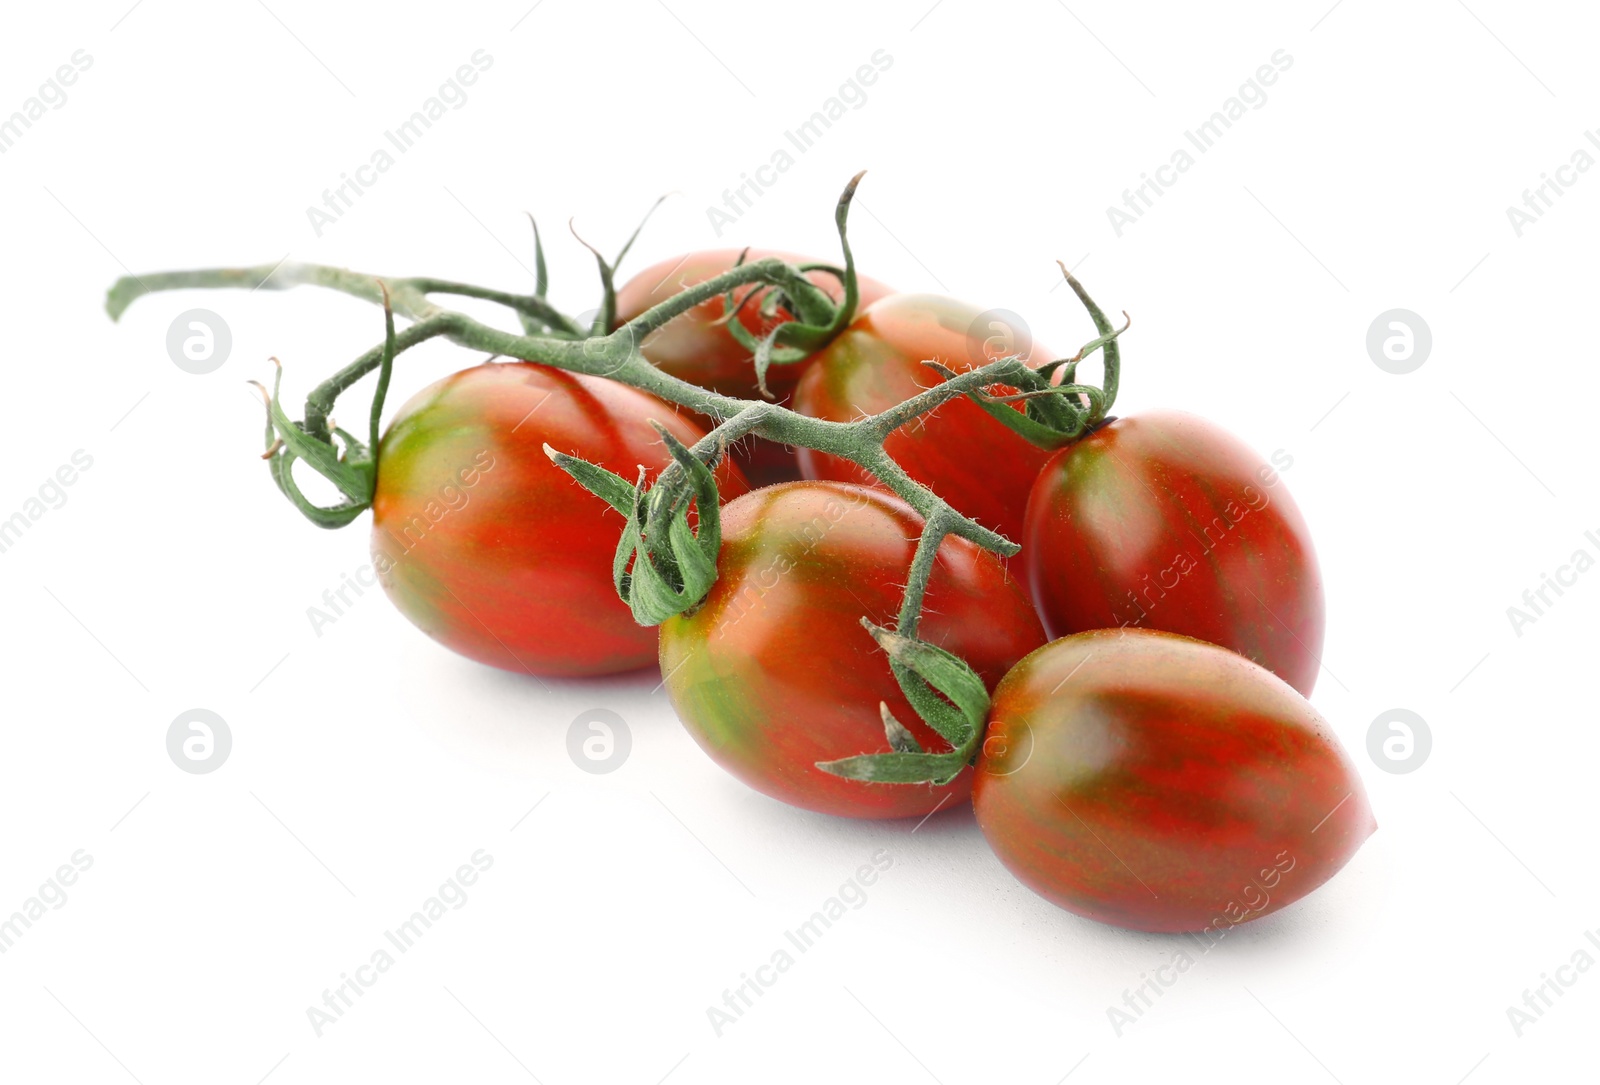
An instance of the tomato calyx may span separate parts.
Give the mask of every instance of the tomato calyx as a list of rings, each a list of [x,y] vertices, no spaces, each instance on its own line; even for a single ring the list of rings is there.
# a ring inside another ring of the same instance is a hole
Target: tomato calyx
[[[712,468],[726,450],[720,443],[713,445],[709,463],[697,456],[661,424],[650,422],[667,447],[679,471],[668,468],[654,486],[647,486],[643,467],[634,484],[600,466],[544,445],[546,455],[580,484],[612,506],[627,519],[613,559],[613,586],[640,626],[653,626],[699,605],[717,578],[716,564],[721,545],[720,500]],[[698,529],[689,527],[688,513],[691,500],[697,509]]]
[[[395,325],[388,287],[380,281],[385,312],[385,341],[380,363],[378,381],[369,415],[369,443],[363,443],[328,419],[325,430],[331,430],[326,438],[315,434],[305,423],[291,420],[283,409],[280,394],[283,366],[274,356],[275,378],[270,394],[259,382],[249,381],[260,391],[266,406],[265,451],[262,458],[268,461],[271,476],[282,493],[315,525],[331,529],[345,526],[371,506],[376,486],[377,464],[376,450],[379,444],[381,413],[390,380],[396,347]],[[336,487],[345,499],[334,506],[318,506],[303,494],[293,476],[293,464],[302,460]]]
[[[983,680],[965,660],[918,637],[925,596],[941,544],[955,529],[958,514],[944,506],[926,518],[912,562],[895,629],[884,628],[863,617],[860,622],[889,658],[890,668],[904,696],[920,718],[951,747],[949,751],[927,752],[882,703],[879,708],[891,752],[863,754],[817,763],[818,768],[831,774],[862,781],[904,784],[932,782],[941,786],[951,781],[976,759],[991,702]]]
[[[752,353],[759,392],[767,399],[774,399],[765,378],[771,366],[800,363],[826,346],[853,320],[861,298],[856,269],[847,234],[848,212],[858,186],[865,173],[864,169],[850,179],[836,204],[835,221],[845,262],[842,270],[829,265],[804,265],[796,278],[764,293],[759,311],[769,319],[782,306],[794,319],[783,321],[759,338],[750,332],[738,318],[740,312],[763,287],[753,286],[738,300],[731,291],[724,295],[724,321],[731,335]],[[836,306],[828,295],[808,279],[804,272],[821,269],[837,276],[843,285],[844,296]],[[743,264],[743,254],[736,266]]]
[[[889,657],[892,669],[906,697],[921,718],[952,747],[949,751],[928,752],[882,702],[880,711],[891,752],[863,754],[817,763],[817,768],[834,775],[864,782],[904,784],[931,783],[943,787],[973,762],[981,742],[991,701],[981,678],[964,660],[932,644],[877,625],[864,618],[862,624]]]
[[[1120,350],[1117,339],[1131,326],[1131,317],[1124,311],[1125,324],[1120,328],[1113,327],[1105,315],[1063,263],[1057,261],[1063,275],[1087,311],[1100,334],[1071,357],[1055,360],[1023,374],[1022,385],[1003,395],[995,387],[970,390],[967,396],[995,420],[1041,448],[1056,449],[1074,442],[1103,425],[1116,398],[1120,374]],[[1102,353],[1103,371],[1101,386],[1077,382],[1078,365],[1098,351]],[[934,361],[923,362],[949,380],[954,371]]]

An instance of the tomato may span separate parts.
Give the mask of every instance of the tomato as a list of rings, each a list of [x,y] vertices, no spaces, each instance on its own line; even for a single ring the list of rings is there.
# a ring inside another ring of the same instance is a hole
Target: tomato
[[[980,829],[1001,860],[1025,884],[1061,907],[1094,919],[1138,930],[1164,932],[1215,930],[1219,938],[1231,925],[1278,910],[1309,893],[1339,871],[1376,827],[1360,778],[1328,726],[1289,685],[1235,653],[1197,640],[1149,630],[1097,630],[1057,640],[1024,659],[997,685],[972,796]]]
[[[844,422],[882,412],[944,379],[921,363],[933,359],[960,373],[1002,357],[987,340],[994,328],[987,322],[976,328],[981,313],[975,306],[934,295],[900,293],[873,304],[819,354],[799,380],[793,408],[812,417]],[[1029,443],[963,396],[895,431],[883,446],[915,480],[927,485],[961,512],[1017,542],[1021,539],[1029,489],[1051,452]],[[849,461],[803,448],[799,453],[800,467],[807,478],[870,483],[860,468]],[[1047,349],[1029,340],[1006,344],[1035,367],[1052,359]]]
[[[1052,637],[1098,628],[1137,626],[1184,634],[1231,648],[1275,673],[1308,697],[1318,676],[1324,631],[1323,586],[1308,528],[1276,471],[1228,433],[1200,418],[1177,412],[1157,411],[1115,420],[1055,454],[1033,486],[1022,543],[1026,576],[1047,630]]]
[[[882,701],[930,753],[950,749],[910,708],[861,618],[892,624],[922,524],[915,511],[894,495],[844,484],[803,482],[758,489],[723,507],[719,578],[699,610],[670,619],[661,628],[661,668],[671,701],[693,737],[714,760],[754,789],[807,810],[854,817],[883,818],[920,815],[965,799],[970,789],[970,770],[943,787],[850,781],[821,771],[815,763],[887,747],[879,706]],[[996,556],[953,536],[944,541],[928,588],[920,637],[964,657],[991,686],[1018,659],[1043,643],[1043,632],[1024,591]]]
[[[721,298],[707,301],[646,336],[639,346],[645,357],[669,374],[729,396],[760,400],[751,353],[719,323],[725,311]],[[685,289],[734,267],[743,249],[698,251],[653,265],[633,277],[618,290],[616,319],[619,326]],[[748,446],[737,446],[734,453],[760,481],[791,480],[800,477],[793,450],[752,437]],[[769,390],[778,401],[787,401],[808,361],[773,367],[767,373]],[[758,338],[790,317],[780,311],[769,323],[758,312],[764,289],[743,306],[739,318],[744,327]],[[891,293],[891,288],[873,279],[857,277],[861,308]],[[844,295],[841,281],[827,272],[813,271],[807,277],[837,301]],[[775,256],[795,265],[819,262],[782,251],[750,250],[745,262]],[[735,294],[742,298],[750,287],[741,287]]]
[[[612,381],[521,362],[482,365],[456,373],[424,389],[401,408],[380,443],[374,510],[373,553],[378,577],[397,608],[428,635],[469,658],[507,669],[545,675],[597,675],[646,666],[655,653],[656,630],[639,626],[613,589],[611,565],[623,521],[603,500],[592,495],[546,457],[543,444],[584,457],[633,480],[641,463],[654,474],[670,462],[670,454],[647,422],[655,418],[687,445],[705,434],[668,403]],[[748,489],[737,468],[724,462],[717,470],[720,491],[730,498]]]

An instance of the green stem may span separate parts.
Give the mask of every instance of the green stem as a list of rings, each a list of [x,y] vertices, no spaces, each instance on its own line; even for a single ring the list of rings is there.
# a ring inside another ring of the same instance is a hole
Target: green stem
[[[721,395],[662,372],[642,356],[638,345],[652,332],[703,303],[742,286],[757,283],[798,289],[804,274],[774,257],[737,266],[668,298],[607,335],[582,338],[584,329],[536,296],[531,297],[430,277],[387,280],[390,310],[415,322],[388,342],[373,347],[317,387],[308,397],[304,432],[317,440],[328,441],[328,417],[338,396],[362,377],[413,345],[441,336],[470,349],[617,380],[714,419],[717,424],[692,450],[705,463],[730,442],[748,435],[831,454],[855,463],[911,505],[926,521],[899,618],[902,634],[914,637],[927,581],[940,541],[953,534],[1001,555],[1014,554],[1019,546],[960,513],[927,487],[913,480],[882,447],[884,439],[898,428],[955,398],[997,383],[1032,389],[1041,382],[1019,359],[1005,359],[956,375],[877,415],[846,423],[810,418],[778,405]],[[286,263],[277,266],[173,272],[119,279],[108,294],[107,310],[117,318],[135,298],[157,291],[196,288],[283,289],[298,285],[317,285],[382,305],[386,299],[378,276],[316,264]],[[530,335],[504,331],[432,302],[430,293],[472,297],[497,302],[548,325],[556,335]],[[654,508],[682,507],[685,472],[674,462],[657,482],[670,484]],[[1106,401],[1114,396],[1119,360],[1115,338],[1105,342]],[[1112,332],[1109,323],[1074,278],[1067,277],[1103,336]]]
[[[953,527],[948,514],[941,510],[926,519],[908,575],[908,579],[896,624],[896,632],[908,638],[915,638],[920,623],[923,601],[940,546]]]
[[[497,303],[533,318],[554,333],[567,338],[580,339],[588,335],[589,329],[580,326],[577,321],[558,310],[537,293],[531,296],[514,294],[498,290],[431,278],[416,278],[408,281],[423,294],[438,293],[477,298]]]
[[[963,392],[993,384],[1014,384],[1026,378],[1020,375],[1031,372],[1025,364],[1015,359],[1006,358],[958,375],[952,375],[940,384],[914,396],[870,419],[874,423],[872,430],[880,443],[895,430],[950,399],[949,389],[954,385]]]
[[[992,384],[1026,383],[1025,364],[1008,358],[954,376],[880,414],[848,423],[810,418],[779,406],[721,395],[662,372],[643,357],[637,346],[647,335],[704,302],[743,285],[762,282],[780,287],[804,276],[775,257],[742,265],[687,288],[606,335],[580,340],[507,332],[431,302],[428,293],[449,293],[501,302],[543,318],[543,301],[435,278],[388,279],[391,310],[416,321],[395,337],[394,354],[440,335],[471,349],[614,379],[715,419],[719,426],[695,447],[696,455],[708,456],[717,443],[752,434],[783,444],[802,446],[851,460],[909,503],[926,520],[940,519],[947,531],[1004,556],[1017,552],[1017,544],[960,514],[928,488],[913,480],[881,446],[892,431],[956,397]],[[320,286],[383,305],[383,291],[377,276],[323,265],[288,263],[279,266],[175,272],[119,279],[108,296],[107,309],[116,318],[136,298],[155,291],[194,288],[285,289],[299,284]],[[384,361],[385,345],[379,343],[317,387],[308,398],[304,428],[310,436],[327,441],[327,420],[337,396]],[[1104,334],[1110,324],[1070,277]],[[1116,342],[1106,343],[1108,383],[1116,376]]]
[[[106,308],[113,320],[117,320],[131,303],[144,295],[162,291],[193,288],[224,288],[281,290],[300,285],[317,285],[347,293],[376,304],[383,304],[377,277],[342,269],[319,265],[284,262],[279,264],[240,268],[203,269],[131,276],[119,279],[108,293]],[[395,312],[413,320],[428,314],[418,310],[427,305],[426,299],[412,293],[402,298],[399,286],[405,280],[393,280]]]
[[[314,389],[308,396],[303,427],[308,434],[326,441],[328,430],[327,422],[338,396],[362,377],[383,364],[387,343],[380,343],[367,351]],[[448,334],[459,314],[441,311],[423,320],[413,324],[395,336],[393,353],[397,354],[429,339]]]

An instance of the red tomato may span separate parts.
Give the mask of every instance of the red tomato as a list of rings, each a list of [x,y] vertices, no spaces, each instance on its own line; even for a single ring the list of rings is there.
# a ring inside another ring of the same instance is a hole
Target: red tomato
[[[1280,676],[1308,696],[1319,672],[1324,630],[1322,583],[1308,529],[1277,472],[1231,435],[1200,418],[1178,412],[1157,411],[1116,420],[1058,452],[1037,477],[1029,503],[1022,554],[1032,595],[1052,637],[1098,628],[1137,626],[1184,634],[1231,648]]]
[[[960,373],[1001,357],[986,343],[992,328],[974,326],[981,314],[977,307],[935,295],[899,294],[873,304],[819,354],[800,379],[794,398],[795,410],[812,417],[844,422],[882,412],[943,380],[921,362],[933,359]],[[883,445],[912,478],[928,486],[961,512],[1013,540],[1020,541],[1030,486],[1051,453],[1026,441],[963,396],[897,430]],[[807,478],[872,483],[853,462],[803,448],[799,450],[800,466]],[[1008,345],[1034,367],[1051,360],[1049,351],[1031,340]]]
[[[646,421],[656,419],[687,445],[705,434],[668,403],[610,380],[519,362],[481,365],[457,373],[426,388],[402,407],[381,442],[374,502],[373,560],[384,588],[401,612],[428,635],[468,657],[505,669],[545,675],[595,675],[644,667],[655,654],[656,630],[639,626],[612,586],[611,563],[624,521],[603,501],[588,492],[545,456],[543,444],[583,457],[632,480],[643,463],[654,474],[670,462],[670,454]],[[748,490],[739,469],[725,462],[716,472],[721,493],[730,498]]]
[[[1207,931],[1220,939],[1233,924],[1273,912],[1305,896],[1339,871],[1376,827],[1361,780],[1330,729],[1306,701],[1271,673],[1218,646],[1167,633],[1131,629],[1093,631],[1058,640],[1024,658],[999,684],[991,706],[989,731],[978,761],[973,797],[979,827],[1004,864],[1029,887],[1063,908],[1100,921],[1146,932]]]
[[[815,763],[886,747],[879,702],[888,707],[930,753],[950,748],[911,711],[882,653],[859,619],[891,625],[901,601],[903,586],[922,524],[913,510],[893,494],[835,483],[794,483],[756,490],[724,507],[718,580],[700,609],[671,619],[661,627],[661,667],[672,702],[691,734],[713,759],[756,790],[807,810],[852,817],[883,818],[921,815],[965,799],[970,787],[970,771],[943,788],[851,781],[818,770]],[[919,636],[965,658],[990,686],[1044,637],[1026,594],[998,558],[966,541],[950,537],[943,545],[929,587]]]
[[[667,373],[722,394],[749,399],[760,399],[751,353],[718,322],[724,314],[721,298],[705,302],[647,336],[640,345],[645,357]],[[733,268],[743,249],[699,251],[661,262],[635,275],[618,291],[616,320],[619,326],[685,289]],[[759,481],[779,481],[799,478],[793,450],[752,437],[748,447],[738,446],[734,452]],[[778,401],[787,401],[808,361],[769,368],[768,388]],[[758,312],[764,289],[746,304],[738,317],[745,328],[759,338],[790,317],[780,312],[769,323]],[[893,292],[887,285],[859,276],[860,309]],[[843,297],[842,283],[830,273],[813,271],[807,277],[836,301]],[[819,262],[802,256],[770,250],[750,250],[745,262],[775,256],[795,265]],[[750,287],[741,287],[735,294],[742,298]]]

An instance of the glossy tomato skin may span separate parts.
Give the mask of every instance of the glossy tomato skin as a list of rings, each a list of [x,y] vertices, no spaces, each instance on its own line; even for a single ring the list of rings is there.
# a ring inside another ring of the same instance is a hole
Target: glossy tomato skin
[[[1268,668],[1309,697],[1319,672],[1325,621],[1323,586],[1309,530],[1278,472],[1229,433],[1198,417],[1174,411],[1153,411],[1115,420],[1057,453],[1038,475],[1029,500],[1022,555],[1031,593],[1052,638],[1096,628],[1145,627],[1180,633],[1227,647]]]
[[[1276,911],[1311,892],[1342,868],[1376,827],[1361,780],[1331,730],[1310,705],[1283,681],[1240,656],[1211,644],[1163,632],[1129,629],[1091,631],[1055,641],[1019,662],[995,690],[988,733],[978,760],[973,799],[979,827],[1003,863],[1030,888],[1065,909],[1113,925],[1152,932],[1206,931],[1220,938],[1232,925]]]
[[[724,313],[721,298],[705,302],[648,335],[641,344],[642,353],[662,370],[694,384],[725,394],[747,399],[761,399],[750,352],[719,323]],[[677,293],[735,267],[743,249],[698,251],[660,262],[638,273],[618,290],[616,323],[623,324]],[[794,450],[753,437],[734,448],[735,457],[758,484],[800,478]],[[810,365],[809,360],[768,369],[768,387],[777,402],[787,402],[804,368]],[[769,322],[760,316],[759,305],[764,289],[741,310],[739,320],[752,335],[761,336],[789,317],[779,313]],[[892,292],[890,286],[858,275],[859,310]],[[834,275],[816,270],[807,277],[836,301],[842,299],[843,286]],[[819,262],[793,253],[769,250],[750,250],[744,262],[775,256],[795,265]],[[741,287],[736,296],[743,297],[748,287]]]
[[[401,408],[380,443],[372,548],[380,581],[396,607],[426,634],[465,656],[504,669],[544,675],[598,675],[632,670],[647,665],[655,654],[655,629],[638,626],[612,587],[611,563],[624,520],[547,459],[543,444],[594,461],[632,480],[643,463],[654,475],[671,457],[647,421],[656,418],[687,445],[704,433],[666,402],[609,380],[518,362],[482,365],[456,373],[424,389]],[[748,489],[736,467],[718,467],[719,488],[726,499]]]
[[[974,327],[982,313],[973,305],[934,295],[900,293],[873,304],[817,356],[801,377],[794,399],[795,410],[812,417],[844,422],[884,411],[943,380],[922,362],[933,359],[960,373],[991,361],[985,342],[990,326]],[[1030,487],[1051,452],[1032,445],[963,397],[895,431],[883,446],[915,480],[927,485],[961,512],[1013,540],[1020,542]],[[800,449],[800,468],[807,478],[871,483],[854,463],[822,453]],[[1047,349],[1030,340],[1013,346],[1035,368],[1052,359]]]
[[[878,707],[883,701],[929,751],[949,749],[909,708],[890,671],[887,658],[860,624],[861,617],[892,625],[922,522],[912,509],[894,495],[844,484],[801,482],[759,489],[725,506],[718,580],[701,608],[661,626],[661,668],[672,703],[693,737],[715,761],[754,789],[806,810],[859,818],[917,817],[965,799],[970,789],[970,769],[944,787],[866,783],[828,775],[815,762],[888,749]],[[927,593],[921,636],[965,658],[991,686],[1016,661],[1043,642],[1043,633],[1025,593],[998,557],[952,537],[943,544]]]

